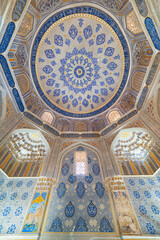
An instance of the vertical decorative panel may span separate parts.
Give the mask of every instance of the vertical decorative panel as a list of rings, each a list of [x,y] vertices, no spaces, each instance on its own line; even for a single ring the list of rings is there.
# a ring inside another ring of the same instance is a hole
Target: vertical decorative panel
[[[45,209],[48,196],[48,193],[50,190],[52,182],[52,179],[50,178],[42,177],[44,178],[40,178],[37,183],[36,190],[35,192],[29,208],[24,224],[22,231],[22,233],[38,233],[40,230],[42,219]]]
[[[88,232],[92,232],[96,233],[99,232],[110,233],[114,233],[115,231],[110,203],[108,194],[108,190],[103,183],[100,168],[99,162],[97,156],[94,152],[90,150],[83,146],[83,150],[87,152],[88,174],[75,175],[74,170],[75,162],[74,155],[74,151],[77,151],[77,148],[75,148],[66,153],[64,156],[58,182],[54,188],[52,194],[50,204],[46,218],[45,232]]]
[[[15,21],[19,20],[19,18],[20,18],[23,11],[25,7],[27,0],[16,0],[16,1],[12,14],[12,20]]]

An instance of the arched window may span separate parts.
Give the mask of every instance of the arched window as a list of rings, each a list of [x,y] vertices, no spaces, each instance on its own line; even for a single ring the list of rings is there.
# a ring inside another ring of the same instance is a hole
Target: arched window
[[[18,177],[27,176],[38,176],[45,160],[49,151],[50,148],[48,143],[40,131],[31,129],[18,129],[11,133],[11,134],[3,146],[2,146],[0,154],[0,166],[3,170],[8,176],[20,176]]]
[[[112,123],[113,123],[118,120],[121,116],[118,110],[114,110],[112,111],[108,114],[108,118],[111,124]]]
[[[141,128],[127,128],[129,129],[124,129],[120,131],[112,143],[111,148],[111,150],[116,161],[121,174],[128,175],[139,175],[152,174],[159,168],[160,164],[159,160],[160,158],[160,151],[159,153],[160,148],[153,138],[152,137],[145,129]]]
[[[41,119],[45,122],[49,124],[52,124],[53,121],[53,117],[51,113],[49,112],[43,112],[42,117],[41,115]]]

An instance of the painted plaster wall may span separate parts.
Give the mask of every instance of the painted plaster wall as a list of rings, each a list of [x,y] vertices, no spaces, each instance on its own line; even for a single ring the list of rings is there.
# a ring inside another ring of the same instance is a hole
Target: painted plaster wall
[[[3,234],[19,234],[23,225],[24,220],[32,197],[37,180],[36,178],[9,178],[5,175],[1,169],[0,170],[0,233]]]
[[[151,177],[152,176],[146,177],[124,177],[124,180],[132,203],[137,217],[143,234],[158,235],[160,235],[160,174],[157,173],[155,176]]]

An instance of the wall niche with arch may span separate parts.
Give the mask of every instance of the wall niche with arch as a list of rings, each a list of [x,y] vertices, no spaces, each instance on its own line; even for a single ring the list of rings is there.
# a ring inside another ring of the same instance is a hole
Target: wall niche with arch
[[[57,177],[57,182],[52,192],[50,199],[50,205],[48,206],[47,213],[45,217],[45,232],[49,232],[50,234],[56,232],[64,232],[68,233],[73,232],[87,232],[91,234],[103,232],[111,234],[115,234],[115,229],[111,207],[109,197],[109,190],[105,185],[103,179],[101,164],[98,154],[90,147],[86,145],[80,144],[75,144],[77,145],[71,146],[64,151],[61,156],[60,161],[59,173]],[[59,205],[58,209],[56,203],[57,201]],[[71,224],[66,224],[69,220]],[[75,170],[78,165],[78,171]],[[92,224],[92,222],[96,222],[96,224]]]
[[[151,175],[155,173],[158,169],[160,165],[160,146],[154,139],[146,129],[142,128],[128,128],[120,131],[117,135],[113,141],[111,145],[111,152],[117,164],[119,171],[120,174],[125,175]]]
[[[35,177],[39,176],[42,169],[44,163],[49,153],[50,149],[49,145],[47,141],[39,130],[27,129],[17,129],[10,134],[7,139],[0,148],[0,167],[8,176],[13,177]]]

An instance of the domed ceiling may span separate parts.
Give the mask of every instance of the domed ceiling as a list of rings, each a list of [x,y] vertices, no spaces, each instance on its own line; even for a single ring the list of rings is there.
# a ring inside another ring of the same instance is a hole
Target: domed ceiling
[[[116,22],[112,17],[97,9],[91,7],[84,9],[84,7],[70,8],[70,14],[66,16],[64,10],[50,17],[42,26],[38,31],[32,48],[31,59],[31,66],[33,79],[39,94],[49,107],[61,114],[71,117],[75,117],[80,118],[94,116],[106,110],[114,104],[122,92],[125,86],[129,72],[129,63],[130,63],[128,46],[124,36],[120,28]],[[91,14],[86,14],[86,10]]]
[[[130,2],[126,0],[120,1],[99,1],[93,0],[93,3],[85,1],[78,2],[70,0],[66,2],[62,1],[54,1],[49,2],[45,0],[38,1],[32,0],[28,7],[25,11],[21,20],[17,23],[15,35],[7,55],[9,59],[8,69],[12,68],[17,89],[13,89],[13,94],[21,112],[28,118],[57,136],[61,135],[61,132],[97,132],[97,136],[104,135],[111,131],[119,125],[123,123],[140,111],[148,91],[148,87],[151,83],[149,69],[152,64],[157,64],[159,57],[156,55],[155,62],[151,61],[152,57],[155,53],[153,46],[151,47],[149,42],[137,17],[137,13]],[[144,14],[148,13],[147,12],[144,5]],[[78,133],[74,136],[83,136]]]

